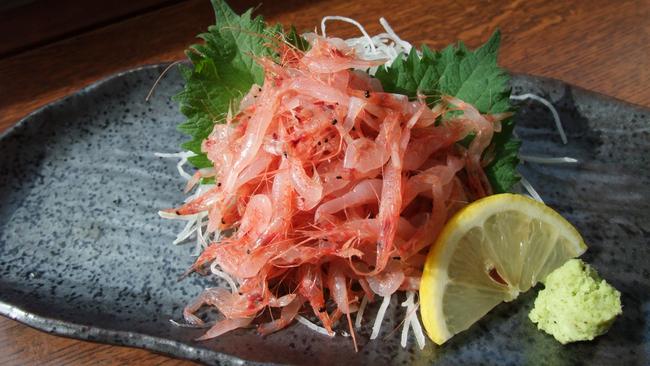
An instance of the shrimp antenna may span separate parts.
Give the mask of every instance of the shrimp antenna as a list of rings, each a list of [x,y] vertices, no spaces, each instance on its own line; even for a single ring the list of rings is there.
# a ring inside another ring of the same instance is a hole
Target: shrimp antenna
[[[148,102],[152,95],[155,89],[165,74],[174,66],[186,60],[177,60],[168,65],[160,74],[155,81],[145,98],[145,102]]]

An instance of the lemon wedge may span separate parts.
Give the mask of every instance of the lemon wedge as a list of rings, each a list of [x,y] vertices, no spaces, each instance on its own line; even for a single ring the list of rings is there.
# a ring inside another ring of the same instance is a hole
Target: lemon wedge
[[[457,213],[446,225],[428,254],[420,286],[420,304],[422,320],[429,336],[436,344],[442,344],[454,335],[468,328],[501,302],[514,300],[519,294],[528,290],[554,270],[570,259],[581,255],[587,248],[581,236],[575,228],[557,212],[545,205],[527,197],[513,194],[497,194],[475,201]]]

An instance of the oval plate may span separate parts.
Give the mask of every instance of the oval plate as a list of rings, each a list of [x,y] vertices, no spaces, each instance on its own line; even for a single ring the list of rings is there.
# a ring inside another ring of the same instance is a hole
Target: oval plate
[[[69,337],[138,347],[211,364],[252,362],[303,364],[473,364],[477,363],[622,364],[644,364],[648,363],[650,315],[650,227],[650,111],[555,81],[527,76],[513,76],[514,93],[532,92],[552,100],[558,109],[571,142],[563,146],[554,128],[550,113],[540,105],[523,102],[518,115],[517,133],[524,141],[522,152],[533,155],[578,157],[580,165],[522,165],[520,170],[549,204],[557,209],[580,229],[591,248],[585,256],[623,295],[624,313],[608,334],[594,341],[563,346],[540,331],[526,318],[536,291],[529,292],[512,303],[499,305],[487,317],[440,348],[428,342],[425,350],[399,347],[399,331],[389,335],[403,317],[403,310],[394,297],[379,340],[368,340],[374,310],[369,308],[360,337],[361,351],[354,354],[350,338],[321,336],[298,324],[264,338],[249,330],[240,330],[207,342],[193,342],[204,330],[175,327],[169,320],[182,318],[182,307],[207,286],[216,286],[213,279],[195,276],[179,281],[178,277],[192,262],[191,247],[170,244],[183,223],[164,221],[155,212],[181,203],[183,180],[176,174],[175,161],[154,157],[153,152],[174,152],[185,138],[175,128],[183,119],[171,97],[183,87],[180,75],[174,70],[163,79],[150,103],[143,99],[164,66],[155,65],[124,72],[97,83],[28,116],[0,137],[0,313],[36,328]]]

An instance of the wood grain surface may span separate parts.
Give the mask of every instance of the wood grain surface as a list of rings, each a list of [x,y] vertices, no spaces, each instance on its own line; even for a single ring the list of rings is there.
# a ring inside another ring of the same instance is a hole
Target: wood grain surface
[[[58,0],[56,1],[32,1],[23,6],[13,7],[1,13],[3,20],[0,24],[0,57],[18,53],[24,50],[38,47],[72,35],[110,24],[123,18],[137,14],[150,12],[168,5],[175,0],[152,0],[96,2],[73,0]]]
[[[499,63],[510,71],[552,77],[633,103],[650,106],[650,0],[620,1],[599,0],[589,1],[556,1],[534,0],[508,1],[417,1],[405,0],[390,2],[379,0],[352,1],[346,0],[301,2],[292,0],[279,2],[266,1],[256,10],[272,22],[292,23],[302,30],[314,30],[323,15],[333,14],[353,17],[361,22],[371,34],[380,31],[377,18],[384,15],[401,37],[414,43],[440,48],[451,42],[462,40],[473,47],[485,41],[495,28],[501,28],[503,39]],[[8,57],[0,58],[0,131],[6,129],[34,110],[111,74],[141,65],[183,59],[183,50],[214,20],[208,0],[175,1],[146,13],[129,16],[46,45],[31,48]],[[30,364],[179,365],[192,363],[171,359],[142,350],[72,340],[45,334],[0,317],[0,364],[21,365]],[[342,37],[357,36],[357,30],[346,24],[330,24],[331,33]],[[255,1],[240,1],[233,5],[239,10],[259,2]]]

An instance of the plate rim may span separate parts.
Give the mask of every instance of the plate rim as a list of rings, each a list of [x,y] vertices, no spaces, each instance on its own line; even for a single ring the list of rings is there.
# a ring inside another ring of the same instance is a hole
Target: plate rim
[[[96,343],[130,347],[159,353],[169,357],[206,363],[217,362],[227,362],[240,365],[247,364],[257,365],[258,363],[245,360],[229,354],[207,349],[194,347],[185,343],[166,338],[158,337],[138,332],[114,330],[96,326],[79,324],[79,323],[42,316],[25,310],[0,300],[0,315],[47,334],[77,340],[88,341]],[[137,339],[142,342],[132,341]]]

